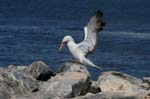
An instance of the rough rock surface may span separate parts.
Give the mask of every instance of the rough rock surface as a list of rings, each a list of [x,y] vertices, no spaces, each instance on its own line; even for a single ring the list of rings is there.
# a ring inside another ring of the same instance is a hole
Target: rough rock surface
[[[80,96],[73,99],[138,99],[138,97],[136,96],[128,96],[123,93],[115,92],[103,92],[99,93],[90,95]]]
[[[40,61],[36,61],[29,66],[19,66],[9,65],[7,69],[1,68],[0,69],[0,99],[6,99],[14,97],[13,98],[15,99],[17,95],[18,96],[22,96],[32,92],[38,91],[39,87],[41,84],[41,82],[37,80],[46,80],[50,78],[53,74],[53,72],[48,67],[46,64]],[[43,77],[45,78],[42,78]],[[1,98],[2,97],[4,98]]]
[[[98,86],[97,81],[93,81],[91,80],[90,88],[89,88],[88,92],[95,94],[99,92],[101,92],[101,88]]]
[[[68,72],[64,73],[60,73],[56,75],[56,76],[52,78],[44,84],[42,85],[42,89],[41,93],[44,94],[37,97],[39,99],[49,99],[49,97],[53,98],[51,99],[59,97],[60,98],[69,98],[77,96],[86,94],[87,91],[89,87],[90,81],[89,77],[88,75],[84,73],[74,72]]]
[[[68,62],[61,64],[61,65],[58,70],[58,73],[63,72],[79,72],[88,74],[90,77],[90,74],[87,69],[86,66],[85,66],[81,64],[76,62],[70,62],[72,61]]]
[[[143,82],[144,86],[148,89],[146,90],[150,90],[150,77],[144,77],[143,80]]]
[[[20,71],[25,69],[26,68],[28,67],[26,66],[21,66],[9,65],[7,69],[8,71],[13,73],[14,72]]]
[[[146,92],[138,95],[138,97],[137,95],[138,99],[150,99],[150,90]]]
[[[50,77],[55,75],[53,71],[49,68],[50,67],[43,62],[41,61],[36,61],[34,62],[26,68],[26,71],[30,73],[33,77],[37,79],[37,80],[46,81],[49,79],[50,79]]]
[[[142,93],[146,91],[144,87],[143,89],[142,80],[137,78],[136,78],[132,76],[130,76],[126,74],[118,72],[112,71],[108,71],[110,72],[103,72],[102,75],[101,74],[98,80],[98,85],[101,89],[103,91],[121,92],[127,93],[129,95],[136,95],[140,93]]]
[[[37,61],[28,66],[17,66],[11,65],[7,67],[9,68],[0,68],[0,99],[68,99],[72,98],[77,99],[150,99],[150,82],[149,77],[143,78],[143,80],[133,77],[123,73],[112,71],[102,73],[97,81],[92,81],[90,78],[89,73],[86,68],[83,65],[75,63],[69,62],[65,63],[60,67],[58,71],[60,72],[55,75],[54,76],[54,72],[43,62],[41,61]]]
[[[31,92],[38,87],[38,82],[30,75],[25,72],[15,72],[11,73],[11,72],[6,71],[1,74],[0,83],[0,92],[2,92],[9,95],[6,95],[10,97],[12,96],[19,95],[23,95],[29,93],[27,92]]]

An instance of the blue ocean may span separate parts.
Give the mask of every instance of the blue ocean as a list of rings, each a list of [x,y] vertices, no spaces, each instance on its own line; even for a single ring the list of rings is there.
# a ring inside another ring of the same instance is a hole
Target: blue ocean
[[[96,10],[100,9],[105,13],[103,18],[107,24],[106,25],[103,31],[100,32],[99,38],[99,43],[98,47],[95,51],[89,58],[91,60],[97,65],[104,69],[104,71],[118,71],[126,73],[135,76],[139,78],[150,76],[150,0],[0,0],[0,67],[6,67],[11,64],[17,65],[26,66],[30,64],[35,61],[39,60],[43,61],[49,65],[53,70],[57,71],[61,63],[71,60],[72,56],[66,46],[62,51],[58,51],[59,46],[63,37],[66,35],[71,35],[75,40],[77,44],[82,41],[84,37],[84,33],[83,28],[87,23],[92,15],[96,12]],[[98,75],[99,75],[103,72],[89,66],[88,65],[88,69],[92,75],[93,79],[97,79]]]

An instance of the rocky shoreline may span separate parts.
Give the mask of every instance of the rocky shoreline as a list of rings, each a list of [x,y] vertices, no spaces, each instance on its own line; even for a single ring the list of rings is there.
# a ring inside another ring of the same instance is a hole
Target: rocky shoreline
[[[58,70],[56,74],[48,65],[41,61],[36,61],[31,64],[32,65],[26,66],[17,66],[11,65],[7,67],[9,68],[0,68],[0,99],[71,99],[69,98],[76,99],[150,99],[150,77],[144,77],[143,79],[139,79],[135,77],[120,72],[114,71],[110,71],[102,72],[97,81],[93,81],[91,78],[90,74],[87,69],[83,65],[75,63],[69,62],[63,63]]]

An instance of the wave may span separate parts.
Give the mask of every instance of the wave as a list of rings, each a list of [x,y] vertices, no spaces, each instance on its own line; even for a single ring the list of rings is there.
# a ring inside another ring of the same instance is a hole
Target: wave
[[[104,31],[106,32],[102,34],[106,34],[107,36],[107,34],[121,37],[127,37],[132,38],[145,39],[150,39],[150,32],[144,32],[146,33],[142,32],[144,33],[136,32],[130,32],[118,31],[120,32],[116,31],[117,32]]]

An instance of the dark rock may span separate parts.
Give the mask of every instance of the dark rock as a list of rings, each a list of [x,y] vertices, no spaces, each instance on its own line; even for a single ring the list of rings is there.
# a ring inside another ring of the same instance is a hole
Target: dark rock
[[[100,86],[99,88],[96,81],[91,81],[90,87],[88,91],[89,92],[95,94],[101,92]]]
[[[150,77],[145,77],[144,76],[143,81],[149,84],[150,86]]]
[[[50,79],[50,77],[55,75],[53,71],[48,67],[49,66],[45,64],[45,63],[41,61],[37,61],[35,62],[34,62],[26,68],[26,71],[30,73],[32,76],[38,80],[43,81],[48,81],[46,80]]]
[[[103,91],[121,92],[127,93],[129,95],[137,95],[137,94],[146,92],[146,91],[143,87],[142,82],[143,81],[139,79],[128,75],[123,73],[112,71],[108,71],[110,72],[103,72],[101,76],[100,74],[98,81],[98,85],[101,89]]]
[[[72,61],[68,62],[61,64],[61,65],[58,70],[58,73],[63,72],[78,72],[85,73],[90,76],[90,74],[87,69],[86,66],[85,66],[81,64],[76,62],[70,62]]]

